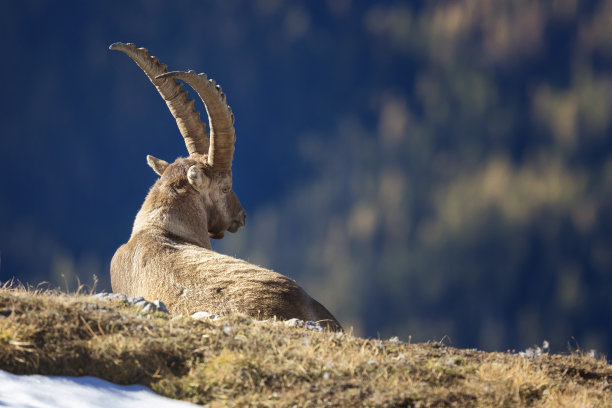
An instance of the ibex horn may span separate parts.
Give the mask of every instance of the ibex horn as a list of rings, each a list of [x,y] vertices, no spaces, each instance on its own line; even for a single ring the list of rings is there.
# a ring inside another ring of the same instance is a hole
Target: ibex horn
[[[220,171],[229,171],[231,167],[235,143],[234,118],[231,108],[227,105],[225,96],[220,87],[212,79],[208,79],[206,74],[197,74],[193,71],[184,72],[178,71],[173,71],[157,76],[156,79],[165,79],[174,78],[182,80],[191,86],[198,94],[204,103],[208,115],[210,130],[210,145],[208,155],[208,163],[216,169]]]
[[[167,72],[167,66],[160,63],[156,57],[150,56],[145,48],[137,48],[133,43],[113,43],[108,49],[121,51],[128,55],[145,73],[163,98],[176,121],[179,129],[185,141],[187,149],[190,155],[195,153],[202,154],[208,153],[209,149],[209,139],[205,124],[200,119],[199,113],[195,110],[193,105],[194,101],[187,96],[187,91],[183,90],[181,84],[171,78],[160,78],[159,76]]]

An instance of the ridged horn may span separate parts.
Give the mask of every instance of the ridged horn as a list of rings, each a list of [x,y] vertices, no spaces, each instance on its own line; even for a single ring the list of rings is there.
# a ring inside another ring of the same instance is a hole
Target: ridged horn
[[[110,45],[109,49],[123,52],[127,55],[142,69],[161,95],[177,123],[179,129],[184,139],[188,151],[190,155],[195,153],[202,154],[208,153],[209,149],[209,139],[205,124],[200,120],[200,116],[193,106],[194,101],[187,96],[187,91],[182,89],[182,85],[172,78],[160,78],[159,76],[168,72],[166,65],[160,63],[156,57],[150,56],[145,48],[138,48],[132,43],[122,43],[118,42]]]
[[[230,107],[226,102],[226,98],[220,87],[212,79],[208,79],[206,74],[197,74],[193,71],[184,72],[180,71],[174,71],[160,75],[155,78],[162,79],[167,79],[174,78],[182,80],[193,88],[198,94],[204,103],[208,115],[210,131],[210,145],[208,153],[208,163],[216,169],[220,171],[230,171],[233,157],[235,140],[234,117]]]

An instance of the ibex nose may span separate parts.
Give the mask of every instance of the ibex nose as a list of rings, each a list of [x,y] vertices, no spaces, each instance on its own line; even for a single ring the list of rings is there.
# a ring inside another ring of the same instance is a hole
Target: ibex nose
[[[235,217],[231,223],[228,229],[229,232],[233,233],[237,232],[239,228],[243,227],[245,225],[246,217],[246,212],[242,209]]]

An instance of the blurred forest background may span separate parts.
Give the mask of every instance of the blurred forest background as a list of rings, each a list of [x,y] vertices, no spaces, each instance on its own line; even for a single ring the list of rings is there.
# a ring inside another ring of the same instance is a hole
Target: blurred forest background
[[[0,281],[14,277],[34,285],[44,280],[62,288],[99,278],[97,290],[110,289],[108,265],[116,248],[128,239],[134,217],[156,176],[145,164],[146,153],[171,161],[187,152],[167,107],[139,68],[123,54],[107,51],[113,41],[133,42],[147,48],[173,70],[197,69],[221,83],[236,116],[235,189],[249,215],[246,228],[213,244],[217,250],[269,267],[294,278],[358,334],[383,338],[395,335],[406,341],[444,340],[456,346],[494,350],[521,349],[548,340],[555,352],[580,347],[610,354],[612,346],[612,0],[473,0],[414,2],[329,0],[325,1],[41,1],[4,1],[0,21],[2,96],[0,130]]]

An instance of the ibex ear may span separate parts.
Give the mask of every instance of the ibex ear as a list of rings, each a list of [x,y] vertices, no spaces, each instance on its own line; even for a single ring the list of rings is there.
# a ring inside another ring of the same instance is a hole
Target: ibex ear
[[[189,182],[192,186],[198,190],[201,188],[204,182],[204,176],[202,172],[197,166],[193,165],[188,169],[187,176]]]
[[[169,165],[169,163],[161,159],[156,158],[150,155],[147,155],[146,159],[149,166],[160,176],[162,175],[165,170]]]

